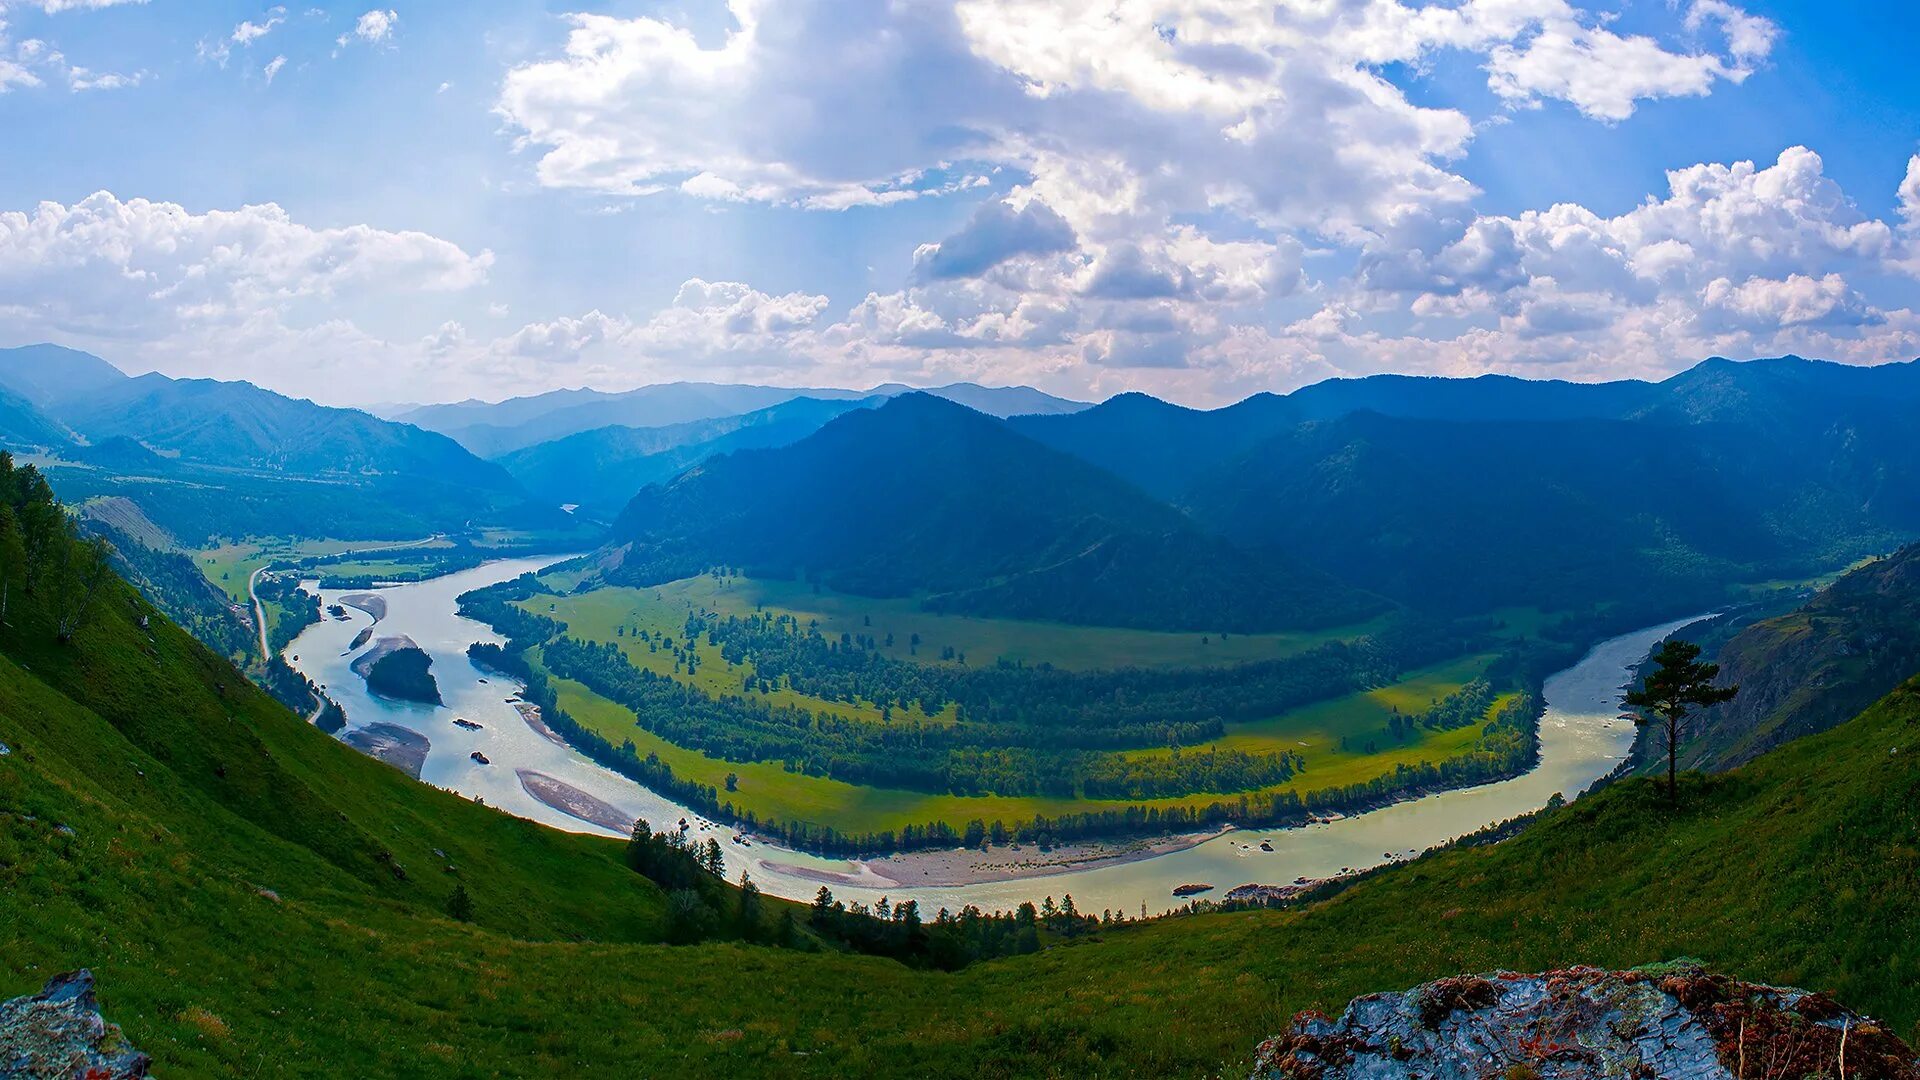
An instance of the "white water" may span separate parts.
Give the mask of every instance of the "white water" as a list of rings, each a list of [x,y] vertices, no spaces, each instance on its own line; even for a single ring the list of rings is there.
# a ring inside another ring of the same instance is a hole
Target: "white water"
[[[419,583],[379,589],[388,610],[372,638],[406,634],[430,655],[445,705],[438,707],[375,698],[349,669],[348,644],[372,619],[351,607],[346,621],[328,617],[305,631],[286,649],[291,664],[330,693],[345,711],[350,730],[380,721],[408,727],[432,740],[421,779],[527,818],[570,831],[616,835],[548,807],[523,791],[514,770],[526,767],[554,776],[662,829],[686,818],[696,839],[718,838],[727,854],[729,877],[746,868],[764,891],[791,899],[812,899],[823,873],[849,876],[831,885],[836,896],[849,900],[916,899],[924,911],[974,904],[984,909],[1007,909],[1025,900],[1071,892],[1080,910],[1162,911],[1176,903],[1170,890],[1181,883],[1212,883],[1215,897],[1242,883],[1287,884],[1301,877],[1318,879],[1404,857],[1541,807],[1557,792],[1571,800],[1614,769],[1630,751],[1635,731],[1615,704],[1633,666],[1660,640],[1694,618],[1639,630],[1601,643],[1576,665],[1545,680],[1540,765],[1516,779],[1425,796],[1329,823],[1289,829],[1237,829],[1181,851],[1032,878],[950,885],[916,886],[883,878],[863,863],[817,857],[756,840],[746,848],[731,843],[732,828],[703,822],[694,812],[549,741],[529,728],[506,700],[520,685],[475,668],[465,654],[470,642],[502,640],[487,627],[455,614],[458,594],[550,565],[552,557],[505,560]],[[324,590],[323,605],[337,604],[350,590]],[[454,726],[455,716],[485,725],[477,732]],[[468,756],[477,749],[492,762],[481,766]]]

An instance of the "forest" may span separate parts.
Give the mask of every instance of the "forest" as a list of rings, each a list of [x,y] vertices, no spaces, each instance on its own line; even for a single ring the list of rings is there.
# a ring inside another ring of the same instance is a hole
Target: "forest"
[[[1282,659],[1219,670],[1065,672],[1048,666],[927,664],[887,657],[855,634],[831,639],[789,617],[691,617],[678,637],[635,630],[636,640],[695,661],[687,641],[703,637],[743,671],[741,693],[710,696],[680,680],[636,667],[616,643],[574,640],[563,621],[521,607],[543,587],[530,575],[461,596],[462,614],[490,624],[509,639],[507,647],[478,643],[468,649],[476,663],[523,679],[549,725],[588,757],[715,818],[740,824],[802,849],[841,854],[1007,841],[1049,843],[1076,838],[1299,822],[1309,814],[1371,806],[1434,788],[1489,781],[1522,772],[1537,754],[1535,696],[1517,693],[1499,710],[1470,748],[1442,761],[1405,764],[1371,780],[1296,793],[1283,787],[1307,767],[1298,752],[1253,753],[1197,746],[1219,736],[1227,720],[1266,716],[1290,707],[1390,681],[1409,668],[1488,644],[1488,622],[1406,620],[1356,642],[1335,642]],[[940,793],[1076,797],[1128,804],[1013,820],[931,821],[894,830],[848,833],[816,821],[768,820],[734,806],[718,788],[684,779],[657,756],[587,729],[562,709],[547,674],[577,682],[634,712],[636,727],[721,760],[781,762],[786,769],[850,782]],[[1483,719],[1495,700],[1493,681],[1478,680],[1394,726],[1444,731]],[[825,700],[876,702],[887,719],[873,724],[835,712],[771,703],[761,685],[794,689]],[[1534,665],[1525,655],[1502,661],[1508,681]],[[1186,804],[1150,804],[1185,797]]]

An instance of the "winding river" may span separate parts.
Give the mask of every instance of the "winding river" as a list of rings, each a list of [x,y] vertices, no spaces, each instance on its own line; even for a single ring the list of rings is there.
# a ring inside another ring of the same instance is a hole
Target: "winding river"
[[[748,847],[732,842],[733,832],[555,743],[525,723],[509,701],[518,684],[476,668],[465,655],[469,642],[502,640],[491,629],[455,613],[459,594],[551,565],[551,557],[503,560],[422,582],[378,589],[386,607],[372,638],[405,634],[430,654],[445,705],[438,707],[376,698],[350,669],[352,640],[375,619],[355,607],[306,629],[285,650],[291,665],[321,686],[344,708],[350,732],[379,722],[412,729],[431,740],[420,779],[558,829],[611,835],[625,834],[561,812],[533,797],[521,784],[520,770],[543,773],[616,808],[622,818],[644,817],[661,829],[685,818],[697,839],[716,838],[727,854],[729,878],[746,869],[767,893],[807,901],[824,882],[843,900],[916,899],[925,912],[971,904],[994,911],[1046,895],[1072,894],[1080,910],[1162,911],[1177,903],[1170,890],[1183,883],[1212,883],[1215,897],[1242,883],[1288,884],[1300,878],[1319,879],[1401,858],[1543,806],[1555,793],[1574,799],[1626,758],[1634,738],[1633,724],[1619,718],[1618,696],[1633,667],[1656,642],[1698,617],[1638,630],[1600,643],[1575,665],[1545,680],[1540,765],[1510,780],[1430,795],[1349,817],[1299,828],[1234,830],[1171,852],[1059,870],[1044,876],[948,884],[914,884],[914,858],[873,863],[818,857],[754,839]],[[331,607],[358,590],[323,590],[323,605]]]

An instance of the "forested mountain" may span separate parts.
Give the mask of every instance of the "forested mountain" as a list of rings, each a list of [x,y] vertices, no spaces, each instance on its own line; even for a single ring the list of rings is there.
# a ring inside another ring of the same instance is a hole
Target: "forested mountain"
[[[1037,444],[990,417],[928,395],[911,393],[874,410],[849,413],[790,447],[725,455],[636,496],[617,520],[605,577],[617,583],[651,584],[694,575],[719,564],[769,576],[807,574],[836,589],[874,596],[922,595],[940,610],[1097,624],[1175,629],[1247,630],[1326,625],[1378,611],[1379,603],[1285,560],[1255,559],[1197,530],[1180,513],[1097,468]]]
[[[156,373],[130,378],[97,356],[49,345],[0,350],[0,445],[51,452],[45,475],[73,506],[97,497],[129,500],[183,545],[201,546],[221,537],[259,536],[408,539],[491,526],[519,529],[578,529],[558,508],[535,504],[503,468],[478,458],[445,436],[349,410],[286,397],[243,382],[169,378]]]
[[[50,344],[37,344],[0,350],[0,384],[41,407],[48,408],[57,402],[103,391],[127,380],[128,376],[118,368],[100,358],[84,352]]]
[[[496,403],[474,402],[419,407],[396,418],[449,435],[479,455],[490,458],[576,434],[610,426],[656,428],[741,415],[800,398],[853,401],[873,397],[893,397],[914,389],[894,383],[864,391],[828,388],[798,388],[681,382],[655,385],[615,394],[583,389],[558,391]],[[986,388],[968,382],[924,390],[994,416],[1073,411],[1085,406],[1024,387]]]
[[[1026,386],[988,387],[968,381],[921,388],[898,383],[884,384],[866,392],[869,396],[891,397],[914,392],[924,393],[963,405],[978,412],[1002,418],[1030,415],[1050,415],[1071,414],[1090,407],[1089,403],[1055,396]]]
[[[1257,394],[1231,406],[1209,411],[1189,410],[1138,394],[1122,395],[1073,415],[1022,417],[1012,421],[1024,434],[1097,463],[1153,492],[1176,501],[1261,442],[1304,424],[1366,413],[1401,419],[1475,423],[1618,420],[1670,426],[1715,423],[1788,432],[1794,438],[1825,432],[1879,427],[1908,415],[1920,401],[1920,362],[1865,367],[1787,357],[1742,362],[1713,358],[1662,382],[1568,383],[1489,375],[1468,379],[1383,375],[1320,382],[1285,395]]]
[[[0,385],[0,444],[15,448],[40,448],[57,449],[71,444],[71,434],[63,426],[46,415],[26,397],[12,389]]]
[[[679,382],[655,385],[617,394],[576,388],[495,403],[475,402],[428,406],[400,415],[399,420],[448,435],[481,456],[491,458],[564,437],[609,426],[656,428],[749,413],[801,396],[823,399],[862,397],[853,391]]]
[[[511,489],[514,483],[501,467],[480,460],[443,435],[379,419],[358,410],[331,408],[287,397],[241,382],[171,378],[151,373],[61,403],[58,414],[72,427],[94,440],[123,436],[184,460],[310,475],[328,474],[417,476],[480,488]]]
[[[1196,523],[1244,548],[1277,551],[1326,570],[1347,583],[1413,604],[1450,610],[1483,610],[1504,605],[1578,606],[1651,590],[1710,597],[1716,584],[1835,565],[1920,535],[1920,451],[1907,432],[1920,400],[1920,365],[1899,364],[1867,368],[1785,358],[1743,363],[1714,359],[1661,383],[1545,384],[1501,377],[1455,380],[1381,376],[1316,384],[1284,397],[1260,394],[1228,408],[1200,413],[1130,394],[1072,416],[1020,418],[1018,429],[1128,479],[1187,511]]]
[[[1794,611],[1753,622],[1712,647],[1713,658],[1721,667],[1719,683],[1742,688],[1734,701],[1706,710],[1691,726],[1682,744],[1681,767],[1720,770],[1739,765],[1780,744],[1839,725],[1920,671],[1920,545],[1914,545],[1846,573]],[[1664,760],[1660,739],[1646,739],[1640,746],[1642,761]]]
[[[497,460],[528,490],[555,504],[574,503],[611,516],[647,484],[662,482],[712,456],[742,449],[779,447],[796,441],[849,410],[876,407],[885,398],[825,399],[801,397],[752,412],[661,427],[646,428],[615,426],[594,429],[508,453]]]

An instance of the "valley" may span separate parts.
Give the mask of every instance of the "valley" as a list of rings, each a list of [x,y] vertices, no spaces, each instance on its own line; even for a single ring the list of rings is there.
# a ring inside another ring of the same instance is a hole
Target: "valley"
[[[420,779],[525,817],[572,831],[623,833],[555,807],[521,782],[523,769],[548,777],[628,815],[669,822],[686,819],[694,841],[718,840],[732,869],[743,869],[770,895],[806,902],[825,884],[846,901],[915,900],[924,908],[1008,910],[1041,894],[1072,893],[1081,906],[1158,913],[1177,906],[1172,888],[1188,881],[1216,882],[1219,892],[1241,884],[1326,880],[1413,855],[1543,807],[1556,793],[1570,800],[1626,759],[1634,729],[1617,719],[1611,700],[1649,643],[1692,620],[1642,630],[1606,643],[1569,670],[1547,679],[1539,763],[1514,779],[1417,798],[1307,827],[1200,832],[1163,838],[1113,839],[1050,844],[998,842],[986,850],[906,852],[879,858],[837,858],[785,847],[750,828],[746,847],[736,841],[739,830],[582,758],[524,722],[513,702],[520,685],[466,659],[466,641],[497,639],[489,628],[454,614],[455,600],[467,591],[541,571],[560,557],[498,562],[422,583],[383,588],[382,634],[404,634],[432,652],[447,705],[438,709],[369,695],[346,667],[355,650],[345,647],[368,619],[362,611],[312,626],[289,649],[302,655],[294,666],[344,705],[351,732],[375,724],[393,724],[424,734],[432,741]],[[728,798],[770,820],[805,814],[848,831],[881,831],[932,820],[1011,821],[1085,811],[1085,800],[936,797],[802,776],[773,766],[706,760],[634,727],[631,713],[557,679],[562,709],[661,758],[679,775],[724,787],[724,770],[737,776]],[[1268,723],[1226,737],[1249,742],[1307,733],[1331,747],[1342,724],[1368,730],[1397,708],[1412,708],[1465,685],[1489,658],[1478,657],[1415,673],[1402,683],[1305,710],[1298,729]],[[1463,743],[1476,731],[1467,727],[1388,756],[1353,754],[1359,765],[1330,764],[1345,784],[1394,768],[1410,753],[1424,760]],[[605,610],[606,595],[591,592],[565,612]],[[646,596],[639,609],[622,609],[620,625],[668,603]],[[710,580],[684,584],[688,591],[722,587]],[[345,593],[321,590],[322,603],[336,604]],[[765,802],[747,802],[762,787],[774,792]],[[460,730],[455,718],[479,722],[479,730]],[[565,563],[547,578],[565,581]]]
[[[105,974],[106,1006],[169,1061],[231,1074],[251,1055],[303,1075],[337,1066],[322,1033],[353,1017],[352,1058],[374,1072],[538,1074],[580,1057],[693,1075],[779,1062],[774,1073],[1205,1074],[1239,1061],[1295,1007],[1481,964],[1636,963],[1681,951],[1746,974],[1817,983],[1909,1025],[1920,1004],[1887,986],[1906,965],[1904,907],[1868,869],[1900,861],[1897,820],[1861,818],[1899,787],[1909,670],[1913,550],[1883,554],[1919,520],[1898,482],[1912,463],[1885,449],[1906,378],[1834,397],[1804,393],[1826,370],[1792,364],[1713,370],[1714,421],[1637,418],[1700,386],[1599,389],[1523,468],[1499,464],[1532,432],[1488,400],[1442,455],[1419,388],[1388,381],[1338,392],[1408,416],[1342,412],[1326,390],[1189,416],[1135,400],[1007,419],[924,394],[873,395],[781,409],[744,441],[634,432],[511,451],[518,470],[605,484],[591,512],[569,513],[436,442],[265,400],[266,416],[367,439],[356,475],[305,456],[218,467],[202,459],[219,428],[194,402],[256,401],[252,392],[142,384],[189,420],[155,428],[152,405],[66,414],[143,433],[90,436],[16,471],[0,544],[66,525],[139,588],[75,608],[89,578],[40,539],[24,613],[0,625],[0,687],[60,724],[0,712],[0,879],[31,901],[0,918],[21,965],[79,959]],[[1663,748],[1619,712],[1650,650],[1675,632],[1699,641],[1755,692],[1700,716],[1684,759],[1736,772],[1683,778],[1679,811],[1636,773],[1663,773]],[[1866,454],[1895,487],[1854,508],[1810,472],[1720,474],[1740,420],[1725,414],[1785,374],[1797,395],[1859,430],[1821,443],[1843,473]],[[206,988],[225,954],[179,947],[198,912],[260,938],[241,953],[298,973],[325,1016],[260,1012],[279,990]],[[1735,924],[1675,897],[1740,892],[1739,919],[1783,903],[1853,919],[1850,896],[1873,895],[1881,911],[1837,962],[1806,924]],[[555,1005],[609,1018],[604,979],[649,1002],[632,1037],[556,1033],[531,1019]],[[1657,464],[1694,480],[1693,500],[1650,498],[1609,522],[1626,480]],[[1145,435],[1085,435],[1116,423],[1186,432],[1151,464],[1093,451]],[[968,1019],[879,1035],[871,994]],[[512,1069],[474,1041],[497,1021],[541,1030]],[[190,994],[138,967],[165,940],[196,974]],[[102,797],[86,762],[103,752],[135,762],[131,788]],[[438,454],[461,462],[463,491],[400,477]],[[167,622],[171,615],[273,692],[276,703]],[[1820,848],[1833,820],[1866,837],[1864,853]],[[62,928],[107,924],[132,930],[126,950]],[[1680,424],[1672,453],[1614,445]],[[228,502],[273,530],[214,529]],[[1311,505],[1317,531],[1272,513],[1273,503]],[[1270,1005],[1234,1008],[1244,988],[1283,985]],[[618,508],[606,494],[639,475],[657,476]],[[372,978],[389,988],[367,1001],[338,988]],[[81,500],[72,519],[47,512],[56,491]],[[1068,1005],[1099,984],[1100,1016]],[[86,885],[111,872],[138,891]]]

